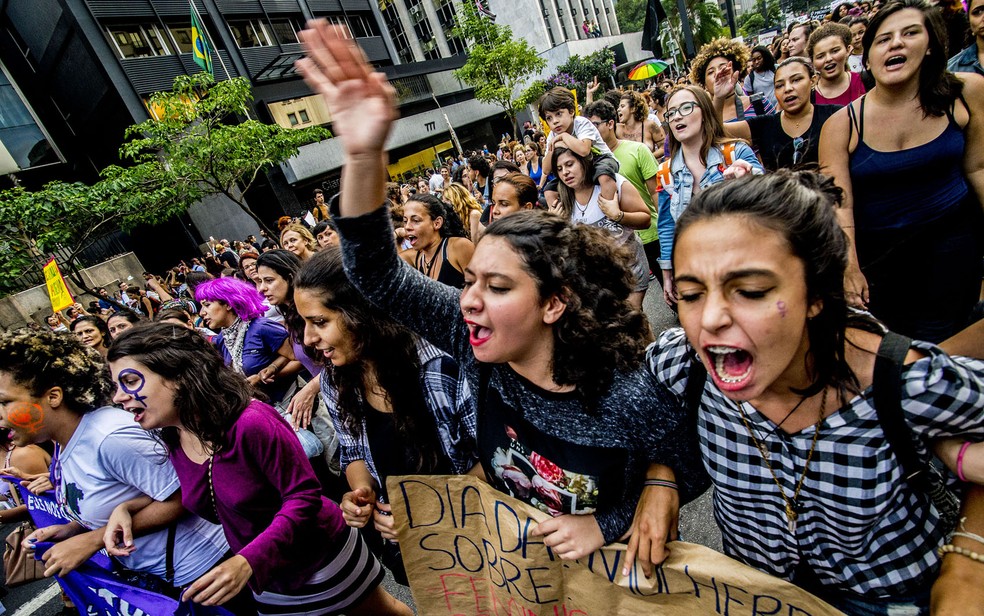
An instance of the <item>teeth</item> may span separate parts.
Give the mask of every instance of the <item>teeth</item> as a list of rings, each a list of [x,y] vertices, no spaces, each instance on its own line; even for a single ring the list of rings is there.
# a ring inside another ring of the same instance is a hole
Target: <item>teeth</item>
[[[739,349],[731,347],[723,346],[713,346],[706,349],[715,354],[728,354],[733,353],[738,351]]]

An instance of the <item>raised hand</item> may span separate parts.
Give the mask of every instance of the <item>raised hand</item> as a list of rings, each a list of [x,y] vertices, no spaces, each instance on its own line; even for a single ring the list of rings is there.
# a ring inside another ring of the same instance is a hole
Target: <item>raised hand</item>
[[[727,98],[734,92],[738,79],[738,75],[732,70],[730,62],[721,68],[715,75],[714,82],[713,97],[722,99]]]
[[[395,91],[382,73],[373,71],[362,51],[352,39],[346,38],[344,29],[323,19],[309,21],[306,29],[299,34],[307,55],[296,62],[295,66],[311,88],[322,96],[331,113],[334,132],[342,141],[346,154],[352,156],[381,152],[393,122],[397,117]]]

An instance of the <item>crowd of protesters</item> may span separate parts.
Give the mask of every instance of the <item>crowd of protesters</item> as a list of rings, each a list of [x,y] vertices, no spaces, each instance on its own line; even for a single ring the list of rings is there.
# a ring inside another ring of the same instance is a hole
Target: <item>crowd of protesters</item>
[[[770,47],[717,39],[696,54],[684,84],[662,79],[643,92],[589,88],[585,106],[565,89],[549,90],[538,103],[542,132],[528,122],[519,138],[449,160],[408,183],[387,183],[384,144],[397,115],[395,91],[339,27],[313,21],[301,35],[306,54],[296,67],[329,108],[346,158],[337,201],[317,190],[309,221],[279,220],[280,237],[209,242],[209,253],[135,286],[126,283],[37,327],[0,335],[0,425],[10,430],[6,466],[35,492],[52,491],[71,523],[39,529],[24,543],[55,541],[44,557],[47,574],[65,574],[105,547],[121,571],[166,594],[246,614],[410,614],[380,586],[384,566],[407,582],[385,479],[404,474],[471,474],[553,516],[532,531],[562,559],[577,559],[620,539],[647,573],[667,556],[666,542],[677,537],[678,508],[714,486],[714,514],[728,556],[809,590],[849,614],[984,614],[984,325],[979,316],[984,248],[984,80],[979,49],[984,39],[984,0],[972,0],[966,11],[909,0],[841,4],[823,24],[796,23]],[[653,332],[641,304],[654,283],[681,326]],[[963,17],[969,46],[954,43],[954,23]]]

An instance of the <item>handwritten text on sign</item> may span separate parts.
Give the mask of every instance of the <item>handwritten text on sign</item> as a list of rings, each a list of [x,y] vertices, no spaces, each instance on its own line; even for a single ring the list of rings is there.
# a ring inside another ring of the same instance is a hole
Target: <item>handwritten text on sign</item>
[[[476,478],[464,476],[412,477],[389,478],[388,485],[402,554],[419,613],[434,616],[584,616],[650,614],[677,616],[716,614],[727,616],[833,616],[841,613],[797,587],[749,567],[702,546],[674,542],[671,558],[648,580],[637,566],[627,577],[621,575],[625,546],[611,545],[579,561],[562,561],[530,531],[547,515],[501,493]]]

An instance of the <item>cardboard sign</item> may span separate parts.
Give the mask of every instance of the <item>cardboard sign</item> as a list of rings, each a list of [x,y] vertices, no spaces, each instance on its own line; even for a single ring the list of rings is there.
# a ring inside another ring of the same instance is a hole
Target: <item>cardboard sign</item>
[[[54,258],[47,262],[43,268],[46,284],[53,312],[58,312],[72,306],[75,302],[71,294]]]
[[[753,569],[703,546],[678,542],[671,544],[671,557],[647,580],[637,564],[627,577],[622,575],[625,545],[612,544],[578,561],[562,561],[530,531],[549,515],[499,492],[471,476],[411,476],[390,478],[387,483],[402,555],[418,611],[429,616],[584,616],[658,614],[666,616],[695,616],[705,614],[736,616],[834,616],[842,613],[790,583]]]

